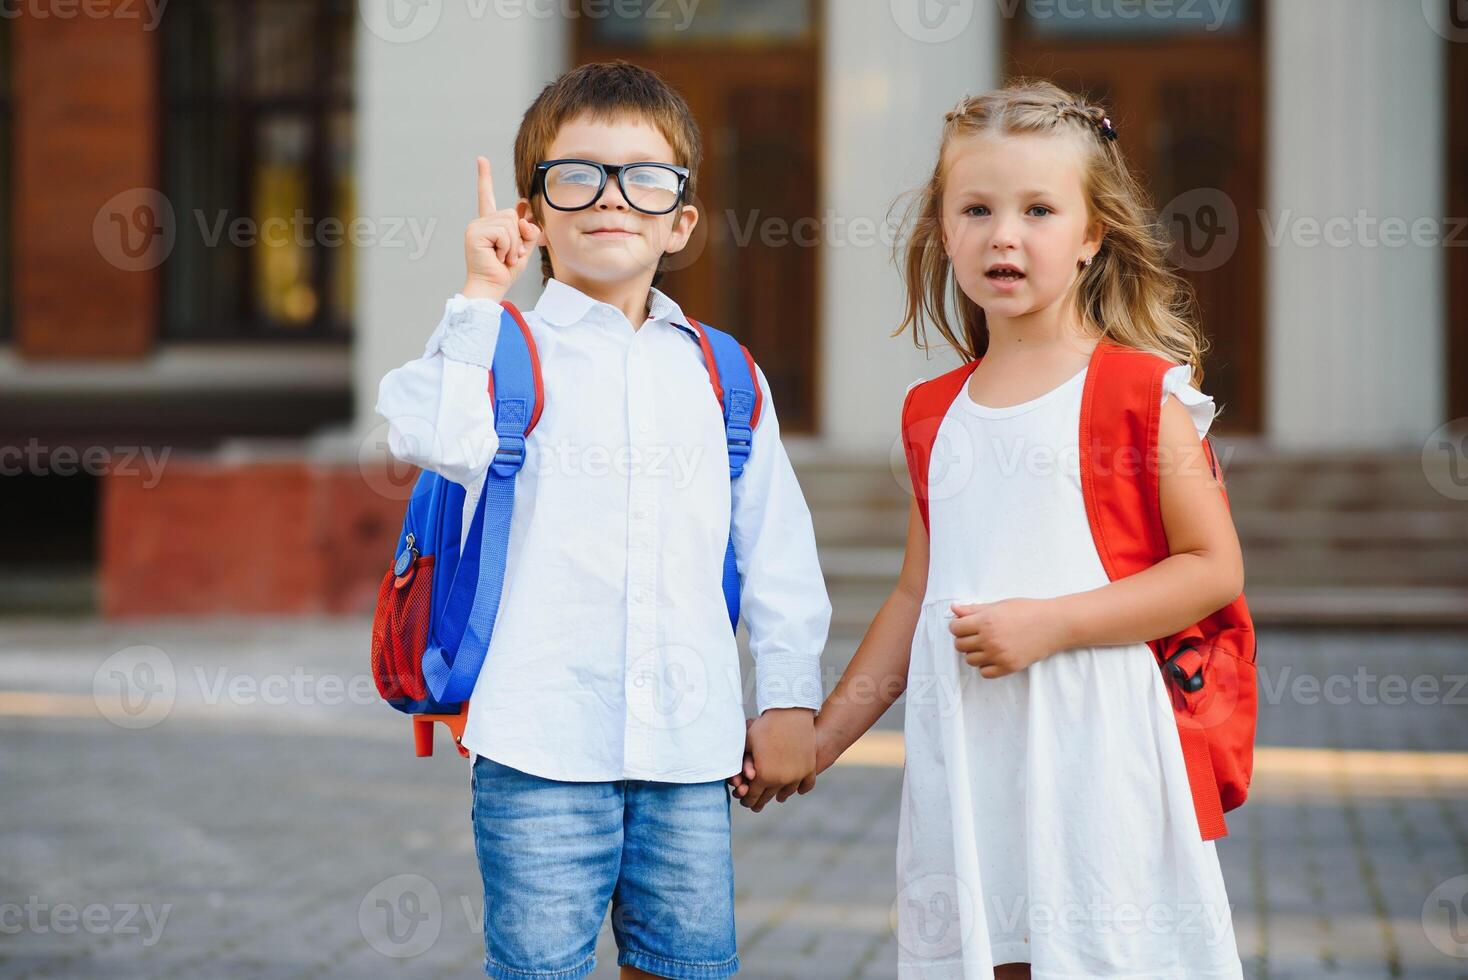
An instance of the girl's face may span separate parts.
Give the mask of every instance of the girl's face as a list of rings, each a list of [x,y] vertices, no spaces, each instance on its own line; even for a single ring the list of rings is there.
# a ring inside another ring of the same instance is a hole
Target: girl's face
[[[1082,179],[1082,150],[1072,138],[1049,135],[998,136],[985,134],[952,141],[944,154],[945,175],[941,219],[943,242],[961,290],[990,317],[1015,318],[1051,308],[1064,300],[1078,278],[1081,263],[1099,249],[1102,236],[1101,222],[1090,220]]]

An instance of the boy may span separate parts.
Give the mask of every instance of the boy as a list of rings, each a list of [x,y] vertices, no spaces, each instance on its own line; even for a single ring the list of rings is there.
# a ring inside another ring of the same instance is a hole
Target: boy
[[[504,294],[539,246],[545,292],[525,317],[539,352],[545,390],[544,410],[519,471],[503,598],[489,652],[473,693],[462,743],[471,750],[474,838],[485,889],[486,973],[495,978],[576,978],[593,970],[596,938],[610,900],[622,977],[718,978],[736,972],[728,778],[741,770],[747,744],[760,777],[749,795],[788,795],[814,768],[813,717],[823,698],[819,662],[831,618],[808,510],[782,446],[767,381],[757,370],[764,406],[743,475],[730,486],[725,428],[698,342],[677,304],[654,287],[661,257],[684,248],[699,216],[689,201],[700,155],[698,131],[683,98],[649,70],[620,63],[583,65],[550,84],[526,112],[515,141],[517,207],[496,209],[488,160],[478,158],[479,214],[466,231],[467,279],[419,358],[386,374],[376,410],[389,419],[392,454],[467,486],[465,528],[497,444],[486,387]],[[737,651],[720,584],[731,516],[756,679],[758,718],[745,730]]]

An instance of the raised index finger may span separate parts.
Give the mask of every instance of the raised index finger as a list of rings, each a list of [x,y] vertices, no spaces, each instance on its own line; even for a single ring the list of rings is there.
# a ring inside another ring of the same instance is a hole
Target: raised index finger
[[[486,157],[480,156],[476,158],[478,171],[477,180],[478,206],[479,217],[489,217],[497,210],[492,186],[492,177],[490,164]]]

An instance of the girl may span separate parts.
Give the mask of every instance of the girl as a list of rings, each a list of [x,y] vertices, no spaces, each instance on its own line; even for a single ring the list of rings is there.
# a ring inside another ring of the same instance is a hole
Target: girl
[[[1200,449],[1214,406],[1196,387],[1203,347],[1185,284],[1164,267],[1164,246],[1148,223],[1144,192],[1129,172],[1105,112],[1048,83],[1025,82],[963,101],[947,115],[938,160],[918,203],[906,252],[907,310],[902,326],[924,348],[928,321],[969,361],[983,357],[940,421],[928,470],[927,523],[914,497],[901,576],[817,719],[818,773],[828,767],[879,718],[906,684],[906,768],[899,829],[897,922],[900,976],[918,978],[1044,977],[1235,978],[1242,975],[1215,844],[1201,838],[1170,700],[1148,640],[1169,636],[1228,604],[1243,591],[1242,558],[1226,504]],[[1080,476],[1078,426],[1087,371],[1102,340],[1167,357],[1158,447],[1160,508],[1170,556],[1138,574],[1109,582],[1089,528]],[[775,797],[813,788],[811,778]]]

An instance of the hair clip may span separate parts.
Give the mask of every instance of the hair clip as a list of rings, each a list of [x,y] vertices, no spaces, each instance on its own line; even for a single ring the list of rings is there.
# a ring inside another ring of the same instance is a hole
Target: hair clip
[[[1113,126],[1109,117],[1104,117],[1100,125],[1099,132],[1103,138],[1113,141],[1117,139],[1118,135],[1116,130]]]

